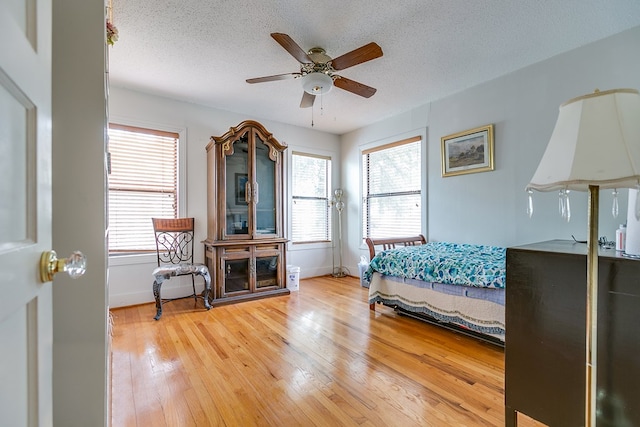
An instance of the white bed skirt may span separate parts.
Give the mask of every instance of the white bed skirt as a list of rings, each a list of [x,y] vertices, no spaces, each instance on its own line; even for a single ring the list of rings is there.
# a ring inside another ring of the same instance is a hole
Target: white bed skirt
[[[379,302],[392,306],[396,306],[410,312],[426,314],[442,322],[451,323],[504,341],[505,321],[505,305],[496,302],[467,296],[463,289],[457,295],[434,290],[435,285],[427,283],[419,287],[412,284],[405,283],[404,279],[381,275],[376,271],[372,277],[369,289],[369,303]],[[504,292],[504,290],[488,289],[487,292]]]

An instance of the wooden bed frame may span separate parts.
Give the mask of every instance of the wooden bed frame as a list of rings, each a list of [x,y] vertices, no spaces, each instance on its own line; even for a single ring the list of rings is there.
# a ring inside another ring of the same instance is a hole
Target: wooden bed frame
[[[504,347],[504,342],[494,337],[487,335],[449,323],[440,321],[432,317],[425,314],[411,312],[398,307],[392,306],[397,313],[403,315],[432,324],[434,324],[459,333],[502,347]],[[427,242],[424,236],[420,235],[407,237],[378,239],[365,238],[369,251],[370,260],[373,259],[376,253],[375,246],[381,246],[383,250],[394,249],[398,246],[416,246],[425,244]],[[370,310],[375,311],[375,302],[369,305]]]
[[[367,237],[365,241],[369,249],[369,260],[373,259],[376,253],[375,246],[382,246],[382,250],[395,249],[396,245],[403,246],[414,246],[426,244],[426,238],[421,234],[416,236],[395,238],[373,239]],[[371,310],[375,311],[375,302],[369,305]]]

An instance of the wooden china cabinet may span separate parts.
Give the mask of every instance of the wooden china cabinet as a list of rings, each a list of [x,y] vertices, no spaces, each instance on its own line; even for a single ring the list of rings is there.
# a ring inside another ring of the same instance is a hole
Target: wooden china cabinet
[[[290,293],[286,286],[286,239],[284,235],[284,205],[283,154],[287,146],[277,141],[259,122],[245,121],[219,137],[212,136],[207,148],[207,238],[204,242],[206,264],[215,282],[211,305],[217,305]]]

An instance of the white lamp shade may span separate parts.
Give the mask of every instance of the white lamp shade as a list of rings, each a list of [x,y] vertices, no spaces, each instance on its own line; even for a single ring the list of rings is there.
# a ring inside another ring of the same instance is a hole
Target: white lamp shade
[[[304,91],[310,94],[314,95],[318,95],[326,93],[330,91],[333,85],[333,79],[328,75],[324,73],[318,72],[313,72],[306,75],[302,77],[302,84]]]
[[[560,106],[558,119],[547,148],[528,188],[544,191],[565,189],[581,191],[588,191],[589,185],[596,185],[602,188],[627,188],[634,187],[640,183],[640,96],[638,90],[628,89],[618,89],[585,95],[568,101]]]

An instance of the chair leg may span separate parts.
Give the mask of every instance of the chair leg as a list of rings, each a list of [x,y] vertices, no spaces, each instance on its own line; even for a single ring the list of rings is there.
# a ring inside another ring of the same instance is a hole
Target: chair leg
[[[207,269],[206,273],[203,273],[202,275],[205,283],[204,284],[203,299],[204,305],[207,310],[210,310],[212,307],[210,303],[210,299],[213,295],[210,293],[212,292],[211,285],[211,279]]]
[[[154,317],[155,320],[159,320],[162,314],[162,300],[160,294],[160,290],[162,282],[162,281],[155,280],[153,284],[153,293],[155,298],[156,308],[156,314]]]
[[[197,296],[195,288],[195,274],[191,274],[192,284],[193,293],[194,297],[194,302],[197,303]]]
[[[156,306],[156,314],[154,318],[155,320],[159,320],[162,314],[162,309],[161,286],[164,281],[175,276],[179,269],[178,267],[173,269],[169,267],[158,267],[154,272],[155,281],[153,283],[153,290]],[[211,289],[211,280],[209,272],[207,268],[203,266],[194,273],[191,273],[193,294],[195,303],[197,304],[198,295],[196,294],[195,285],[195,275],[202,275],[205,282],[205,288],[202,296],[203,298],[205,308],[208,310],[212,308],[209,300]],[[189,296],[179,298],[173,298],[176,299],[188,298]],[[171,301],[174,299],[168,299],[164,301]]]

